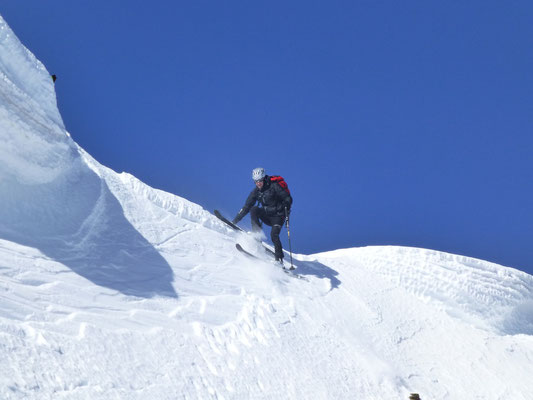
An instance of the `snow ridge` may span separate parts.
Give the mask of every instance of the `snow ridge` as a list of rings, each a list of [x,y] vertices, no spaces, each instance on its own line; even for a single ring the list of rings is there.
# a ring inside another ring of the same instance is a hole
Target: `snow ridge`
[[[68,169],[76,156],[72,140],[67,135],[57,108],[53,81],[43,65],[21,44],[2,17],[0,15],[0,142],[0,181],[10,178],[23,183],[36,184],[49,182]]]
[[[503,334],[533,334],[532,315],[533,307],[533,277],[526,273],[477,259],[422,249],[389,246],[387,247],[370,247],[362,249],[347,249],[321,254],[320,257],[342,258],[344,262],[370,270],[378,277],[394,282],[423,301],[432,303],[452,315],[462,318],[467,322]],[[407,267],[409,274],[398,273]]]

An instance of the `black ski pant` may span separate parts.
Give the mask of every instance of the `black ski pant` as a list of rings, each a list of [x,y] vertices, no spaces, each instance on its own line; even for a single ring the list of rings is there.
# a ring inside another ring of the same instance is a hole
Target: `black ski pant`
[[[271,240],[274,245],[275,249],[275,256],[278,261],[284,258],[281,241],[279,236],[284,222],[284,217],[280,216],[268,216],[263,208],[257,206],[253,206],[250,211],[251,217],[252,232],[260,232],[262,228],[261,227],[261,221],[267,225],[272,227],[271,234]]]

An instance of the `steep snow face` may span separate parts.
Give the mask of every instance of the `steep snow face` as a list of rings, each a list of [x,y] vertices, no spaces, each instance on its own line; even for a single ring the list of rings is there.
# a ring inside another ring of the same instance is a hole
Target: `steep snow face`
[[[45,67],[22,45],[1,16],[0,18],[0,182],[10,178],[24,184],[39,184],[52,181],[60,174],[69,169],[72,162],[76,157],[74,145],[65,130],[57,108],[53,82]]]
[[[0,90],[0,399],[8,399],[301,399],[407,399],[410,392],[419,392],[422,399],[533,399],[533,277],[522,272],[478,260],[428,250],[393,247],[354,248],[308,256],[294,255],[297,270],[307,281],[295,279],[273,265],[262,251],[262,246],[247,234],[235,233],[201,207],[182,198],[149,187],[127,173],[118,174],[100,164],[73,143],[65,131],[56,108],[52,82],[43,66],[21,44],[0,18]],[[251,260],[235,250],[236,241],[261,258]]]

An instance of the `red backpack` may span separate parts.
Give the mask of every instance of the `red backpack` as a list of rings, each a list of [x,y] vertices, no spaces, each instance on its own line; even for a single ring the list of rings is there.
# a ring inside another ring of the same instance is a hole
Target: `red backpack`
[[[270,176],[270,178],[271,182],[275,182],[279,184],[290,196],[291,194],[289,188],[283,177],[279,176]]]

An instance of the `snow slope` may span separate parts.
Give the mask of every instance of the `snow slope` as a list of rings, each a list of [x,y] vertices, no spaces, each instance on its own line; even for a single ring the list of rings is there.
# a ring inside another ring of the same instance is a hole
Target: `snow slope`
[[[196,203],[149,187],[127,173],[118,174],[99,164],[73,142],[64,127],[56,105],[53,83],[44,67],[20,42],[0,17],[0,306],[0,399],[407,399],[410,392],[420,393],[422,399],[533,399],[533,277],[523,272],[479,260],[422,249],[391,247],[354,248],[307,256],[295,255],[298,271],[310,281],[292,279],[267,261],[249,260],[234,250],[237,241],[252,251],[258,251],[256,243],[245,235],[234,233]]]

